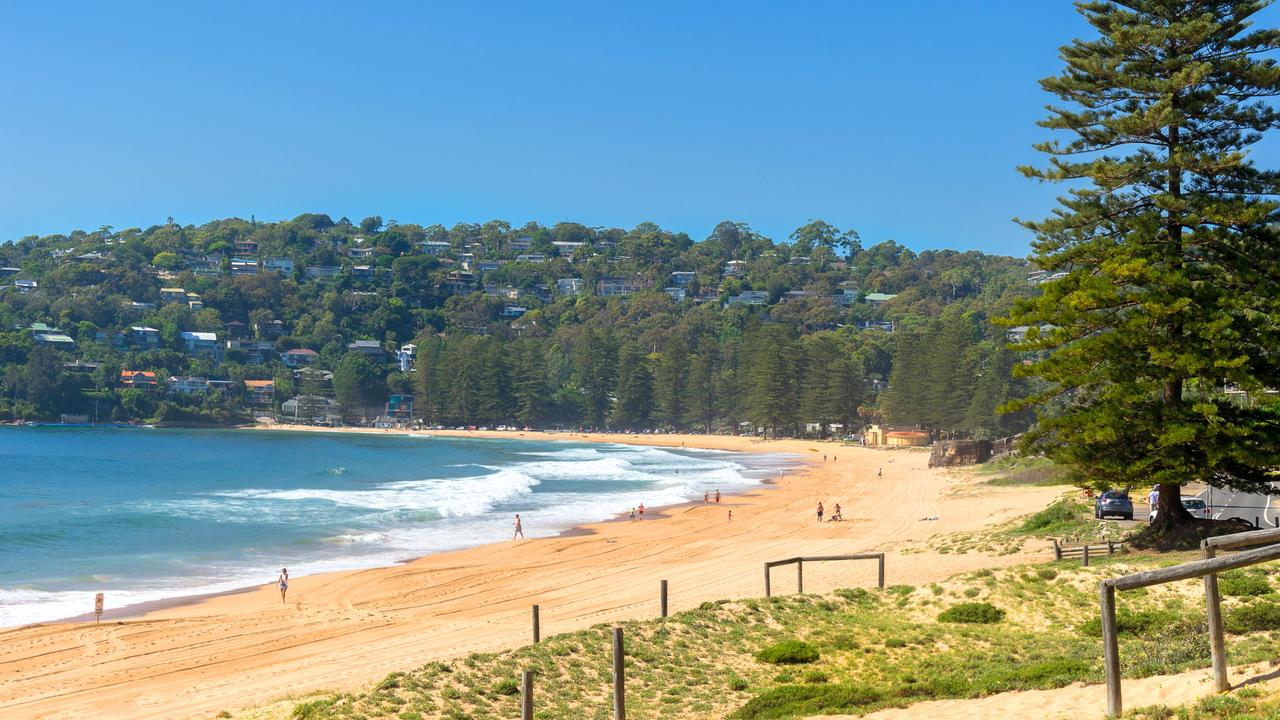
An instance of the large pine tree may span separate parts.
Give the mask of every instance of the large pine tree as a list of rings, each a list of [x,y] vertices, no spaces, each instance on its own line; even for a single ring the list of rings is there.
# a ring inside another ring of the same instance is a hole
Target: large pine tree
[[[1035,363],[1020,369],[1046,380],[1050,388],[1031,399],[1032,404],[1058,403],[1059,411],[1045,415],[1029,438],[1032,445],[1074,469],[1080,482],[1097,486],[1160,485],[1159,520],[1174,524],[1190,520],[1179,501],[1181,485],[1194,480],[1245,491],[1269,491],[1280,462],[1280,415],[1275,404],[1233,403],[1222,391],[1227,384],[1255,392],[1280,386],[1280,334],[1277,327],[1280,268],[1280,244],[1271,224],[1277,220],[1277,175],[1254,167],[1248,151],[1280,118],[1265,99],[1280,94],[1280,69],[1265,55],[1280,48],[1280,31],[1251,29],[1250,18],[1269,3],[1264,0],[1127,0],[1123,2],[1080,2],[1077,7],[1100,36],[1063,47],[1064,72],[1041,83],[1063,101],[1040,125],[1070,136],[1036,146],[1051,156],[1047,167],[1022,169],[1030,177],[1071,185],[1050,219],[1023,223],[1036,233],[1035,260],[1044,270],[1066,276],[1045,285],[1041,297],[1018,304],[1009,323],[1037,327],[1019,349],[1043,352]]]

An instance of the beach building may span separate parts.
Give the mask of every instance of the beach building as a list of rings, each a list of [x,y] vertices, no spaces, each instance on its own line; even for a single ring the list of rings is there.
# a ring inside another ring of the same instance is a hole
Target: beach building
[[[866,430],[864,437],[864,444],[871,446],[894,447],[924,447],[931,444],[931,437],[929,433],[916,427],[896,427],[873,425]]]
[[[221,361],[223,354],[223,349],[218,340],[217,334],[209,332],[192,332],[184,331],[179,334],[187,353],[192,356],[209,358],[215,361]]]
[[[154,389],[157,385],[156,376],[155,372],[125,369],[122,369],[119,376],[119,382],[120,386],[125,388],[148,389]]]
[[[319,353],[313,350],[305,348],[297,348],[285,352],[281,354],[281,359],[284,364],[291,368],[297,368],[311,365],[319,359]]]
[[[296,396],[282,403],[281,408],[281,420],[292,422],[302,422],[320,425],[338,425],[342,419],[337,404],[333,399],[319,395],[305,394]]]
[[[251,402],[256,406],[270,406],[274,400],[274,380],[243,380],[244,384],[249,396]]]

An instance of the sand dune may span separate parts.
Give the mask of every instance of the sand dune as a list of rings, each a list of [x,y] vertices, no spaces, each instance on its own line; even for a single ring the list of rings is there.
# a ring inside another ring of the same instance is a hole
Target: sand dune
[[[530,605],[540,604],[544,636],[608,621],[657,615],[659,580],[669,580],[673,612],[713,599],[762,595],[762,562],[796,555],[878,550],[888,551],[887,582],[921,584],[980,567],[1026,561],[1026,556],[989,557],[900,550],[935,534],[974,529],[1042,508],[1060,489],[983,487],[981,492],[953,492],[971,479],[926,468],[926,453],[866,449],[806,441],[773,441],[701,436],[572,436],[535,433],[530,438],[591,440],[802,454],[810,464],[770,487],[708,506],[697,504],[667,508],[663,519],[601,523],[563,537],[500,543],[426,557],[401,566],[294,578],[286,606],[272,586],[156,610],[134,618],[97,625],[81,623],[48,624],[0,631],[0,716],[7,718],[163,718],[204,716],[317,689],[356,689],[392,671],[415,667],[434,659],[519,646],[530,641]],[[806,591],[823,592],[837,587],[875,584],[874,564],[854,563],[805,568]],[[817,524],[812,511],[818,500],[842,503],[848,522]],[[775,591],[792,592],[795,578],[785,573],[774,579]],[[823,453],[839,457],[839,462],[822,462]]]

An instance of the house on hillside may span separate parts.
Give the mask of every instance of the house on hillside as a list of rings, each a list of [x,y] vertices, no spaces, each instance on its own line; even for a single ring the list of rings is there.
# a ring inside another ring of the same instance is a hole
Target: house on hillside
[[[256,275],[259,271],[259,266],[256,260],[241,258],[232,258],[230,261],[230,272],[233,276]]]
[[[357,340],[347,345],[348,352],[357,352],[365,355],[378,362],[384,361],[386,353],[382,346],[378,341],[370,340]]]
[[[102,363],[87,362],[78,359],[72,362],[63,363],[63,370],[69,374],[80,375],[91,375],[102,367]]]
[[[530,253],[526,254],[517,255],[517,262],[526,262],[535,264],[539,264],[546,261],[546,255],[542,253]]]
[[[67,335],[59,332],[37,332],[32,334],[32,338],[37,345],[51,347],[57,350],[67,351],[74,350],[76,346],[74,339]]]
[[[726,308],[733,305],[742,305],[759,306],[768,304],[769,293],[767,291],[753,290],[740,291],[738,295],[727,298],[724,304]]]
[[[291,368],[297,368],[311,365],[319,359],[319,353],[313,350],[305,348],[297,348],[285,352],[281,354],[281,359],[284,364]]]
[[[226,350],[231,351],[236,351],[244,353],[243,363],[253,365],[262,364],[274,354],[275,347],[273,342],[262,340],[238,339],[231,339],[226,341]]]
[[[672,285],[682,287],[688,286],[696,277],[696,272],[692,271],[675,271],[671,273],[670,281]]]
[[[510,285],[504,286],[488,284],[485,287],[485,292],[488,296],[500,299],[511,300],[517,299],[519,295],[519,289]]]
[[[581,293],[584,286],[584,282],[582,278],[562,278],[556,280],[556,292],[563,296],[577,295]]]
[[[663,291],[671,297],[677,303],[685,300],[687,295],[687,291],[686,287],[674,286],[663,288]]]
[[[244,380],[244,385],[249,396],[251,403],[256,406],[269,406],[273,404],[274,400],[274,380]]]
[[[18,279],[14,281],[13,286],[22,294],[26,294],[38,289],[38,281],[27,279]]]
[[[274,272],[286,276],[293,276],[295,265],[292,259],[285,257],[274,257],[266,259],[263,263],[264,270],[268,272]]]
[[[187,353],[192,356],[209,358],[216,362],[220,362],[223,355],[223,349],[218,340],[217,334],[210,332],[192,332],[184,331],[179,334]]]
[[[186,395],[197,394],[205,394],[209,389],[209,379],[204,377],[194,376],[171,376],[168,380],[168,392],[175,394],[182,394]]]
[[[401,346],[396,353],[396,361],[401,372],[411,372],[414,368],[414,360],[416,353],[416,345],[409,343]]]
[[[442,256],[449,253],[451,249],[450,243],[441,241],[423,241],[416,244],[424,254],[432,256]]]
[[[725,263],[721,274],[725,277],[740,277],[746,274],[747,262],[739,260],[732,260]]]
[[[125,369],[122,369],[119,376],[119,382],[120,386],[125,388],[146,389],[154,389],[157,385],[156,376],[155,372]]]
[[[161,288],[160,292],[161,300],[166,303],[176,302],[185,304],[188,300],[188,295],[184,288],[168,287],[170,288]]]
[[[350,258],[358,260],[371,258],[375,249],[372,247],[357,246],[359,247],[354,247],[348,248],[347,253]]]
[[[154,328],[143,326],[130,326],[130,336],[132,345],[141,350],[149,350],[158,348],[160,339],[158,330]]]
[[[248,239],[241,239],[234,242],[234,249],[237,254],[244,255],[255,255],[258,251],[259,245],[256,241]]]
[[[341,266],[308,266],[305,270],[305,274],[308,279],[320,281],[331,280],[341,276]]]
[[[865,298],[866,302],[874,306],[879,306],[897,297],[897,294],[888,294],[876,292],[867,294]]]
[[[602,276],[598,283],[598,294],[602,297],[617,297],[630,295],[643,289],[644,285],[640,279],[636,277],[612,276]]]

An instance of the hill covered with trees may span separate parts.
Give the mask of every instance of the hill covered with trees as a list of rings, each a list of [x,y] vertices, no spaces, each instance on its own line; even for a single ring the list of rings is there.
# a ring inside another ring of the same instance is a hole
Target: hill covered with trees
[[[554,426],[736,431],[749,426],[779,433],[852,432],[870,421],[918,425],[949,434],[996,437],[1025,428],[1027,416],[998,416],[994,408],[1024,391],[1010,377],[1005,332],[988,321],[1037,293],[1037,276],[1022,259],[948,250],[915,253],[891,241],[864,248],[856,235],[814,220],[777,243],[743,224],[723,222],[701,242],[646,222],[630,230],[569,224],[513,226],[502,221],[441,227],[305,214],[283,223],[226,219],[197,226],[176,224],[23,238],[0,248],[0,419],[53,419],[68,413],[93,420],[233,423],[266,413],[300,421],[369,421],[380,415],[432,424]]]

